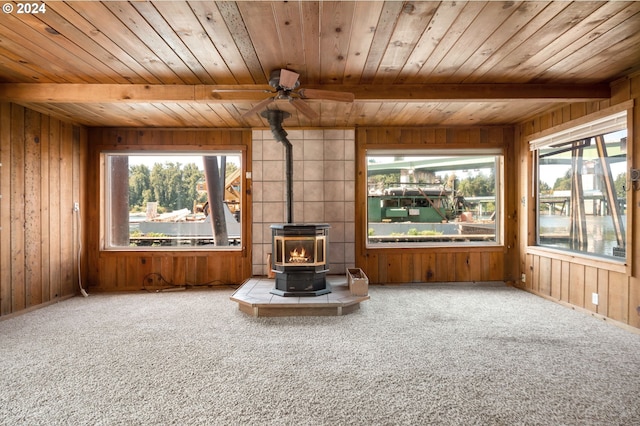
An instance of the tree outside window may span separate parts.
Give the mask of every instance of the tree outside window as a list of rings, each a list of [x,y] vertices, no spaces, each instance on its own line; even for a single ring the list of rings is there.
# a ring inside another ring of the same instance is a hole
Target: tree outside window
[[[105,153],[105,190],[106,196],[105,249],[138,249],[221,248],[232,249],[241,243],[241,152],[176,153],[166,154],[146,153]]]

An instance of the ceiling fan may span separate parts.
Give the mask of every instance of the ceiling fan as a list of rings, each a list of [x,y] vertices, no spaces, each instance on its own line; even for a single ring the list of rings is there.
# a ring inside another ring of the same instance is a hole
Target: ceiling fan
[[[243,114],[242,117],[246,118],[264,109],[270,104],[278,100],[287,100],[302,114],[311,119],[315,119],[319,115],[303,100],[308,99],[319,99],[342,102],[353,102],[355,97],[354,93],[313,89],[297,89],[300,85],[299,74],[295,72],[285,69],[279,69],[271,72],[269,81],[269,85],[275,90],[268,92],[273,95],[261,101],[252,108]]]

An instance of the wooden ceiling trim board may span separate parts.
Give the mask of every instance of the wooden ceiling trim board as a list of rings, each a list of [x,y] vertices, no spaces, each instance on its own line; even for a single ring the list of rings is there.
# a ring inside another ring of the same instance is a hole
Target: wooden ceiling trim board
[[[436,70],[429,75],[429,82],[437,83],[446,82],[451,81],[451,76],[458,72],[463,65],[478,52],[479,47],[503,24],[509,20],[521,4],[521,2],[488,2],[472,22],[467,27],[438,65]]]
[[[29,34],[22,34],[6,27],[0,25],[0,36],[2,39],[2,45],[6,55],[10,55],[15,62],[26,65],[30,68],[38,69],[38,73],[46,77],[42,81],[61,83],[87,83],[89,82],[78,76],[67,72],[66,68],[60,66],[59,59],[52,54],[46,49],[35,43],[30,39]],[[20,31],[21,23],[14,26]],[[12,14],[7,19],[13,19]]]
[[[204,106],[206,110],[208,108],[206,104],[188,103],[182,103],[176,104],[170,103],[166,105],[175,105],[176,110],[183,110],[187,117],[187,120],[191,123],[192,127],[207,127],[219,124],[221,121],[218,116],[210,111],[207,116],[201,107]]]
[[[448,116],[455,113],[463,105],[459,103],[438,102],[430,113],[429,120],[434,125],[439,126],[443,126],[442,123]]]
[[[299,2],[274,2],[272,5],[274,19],[280,46],[284,60],[281,67],[295,71],[299,73],[304,82],[305,67],[306,61],[304,45],[305,40],[304,25],[301,14],[301,6]],[[309,37],[314,36],[310,34]]]
[[[342,83],[344,77],[346,65],[346,60],[349,49],[350,38],[355,2],[329,2],[323,3],[321,19],[320,40],[321,65],[320,74],[322,75],[321,84],[327,84]]]
[[[225,123],[224,127],[233,128],[238,128],[245,127],[247,124],[239,122],[236,118],[238,113],[236,109],[232,105],[212,104],[204,104],[208,109],[212,111]]]
[[[452,75],[448,81],[452,83],[464,83],[467,78],[478,68],[497,54],[503,46],[534,18],[548,3],[540,1],[536,2],[525,2],[520,4],[514,11],[508,20],[503,21],[500,25]]]
[[[305,1],[301,2],[302,24],[302,35],[304,42],[304,57],[305,61],[304,76],[304,80],[305,84],[320,84],[320,58],[321,54],[320,47],[320,13],[321,3],[317,1]]]
[[[417,122],[424,125],[435,121],[440,127],[446,117],[464,106],[466,104],[457,104],[439,102],[426,105],[427,107],[406,109],[404,123],[405,125],[409,125],[410,123]],[[442,113],[443,109],[449,112],[446,114]]]
[[[137,75],[132,69],[109,53],[101,45],[78,29],[70,22],[59,14],[55,9],[49,8],[45,14],[34,15],[45,25],[61,34],[67,41],[67,43],[76,45],[80,49],[87,53],[85,58],[92,58],[86,60],[94,64],[94,67],[101,69],[103,73],[109,77],[109,79],[100,80],[101,83],[108,83],[110,79],[114,83],[132,83],[131,77],[126,77]],[[139,82],[143,82],[142,78],[138,77]]]
[[[627,28],[640,28],[640,13],[636,13],[630,18],[624,21],[623,25],[619,25],[593,39],[588,45],[585,45],[568,55],[546,70],[538,77],[542,79],[558,78],[560,75],[568,81],[578,81],[577,74],[583,72],[594,71],[594,67],[602,68],[606,68],[611,58],[616,58],[629,52],[638,52],[638,47],[640,44],[640,33],[637,32],[630,36]],[[566,69],[570,72],[562,71]]]
[[[395,27],[395,23],[402,10],[403,4],[399,2],[388,1],[384,3],[378,22],[376,26],[372,42],[366,57],[365,65],[362,70],[359,84],[369,84],[374,81],[381,61],[388,46]]]
[[[458,110],[454,113],[445,118],[441,122],[442,125],[449,126],[455,123],[457,123],[453,125],[472,126],[482,122],[481,118],[488,112],[486,103],[462,104]]]
[[[157,109],[175,122],[174,127],[190,127],[191,123],[185,116],[184,111],[177,106],[180,104],[170,103],[154,103],[155,108]]]
[[[283,57],[278,36],[278,30],[276,26],[271,5],[267,2],[237,2],[236,4],[247,29],[252,44],[257,57],[261,65],[266,82],[268,81],[270,72],[273,70],[282,68],[286,62],[286,58]]]
[[[394,83],[398,75],[403,68],[437,10],[437,4],[430,2],[414,2],[405,4],[398,18],[397,23],[391,36],[389,44],[380,62],[377,74],[373,82],[375,84],[389,84]]]
[[[239,52],[245,63],[254,83],[263,84],[267,83],[268,79],[262,69],[259,59],[252,43],[248,32],[236,3],[228,1],[226,2],[217,2],[216,5],[220,14],[233,38],[235,44]]]
[[[126,26],[146,47],[149,51],[153,52],[156,57],[167,66],[171,68],[179,79],[179,83],[190,84],[197,84],[202,82],[167,43],[163,40],[152,26],[138,12],[131,3],[121,2],[104,2],[105,6],[117,17],[121,20],[122,24]]]
[[[397,123],[400,125],[404,125],[417,117],[418,121],[423,120],[434,106],[434,104],[426,103],[414,103],[398,102],[390,105],[391,109],[388,109],[386,103],[383,103],[376,116],[378,121],[382,124],[391,126]]]
[[[390,124],[392,125],[396,122],[403,124],[407,123],[407,115],[413,116],[415,109],[412,113],[408,113],[407,109],[410,108],[411,103],[401,102],[385,103],[382,104],[380,109],[374,118],[374,122]],[[420,112],[426,116],[435,105],[431,103],[420,104],[425,107]]]
[[[233,36],[229,31],[219,10],[216,6],[214,2],[204,2],[197,1],[193,2],[189,2],[190,7],[206,33],[224,60],[231,73],[236,81],[241,84],[249,84],[254,82],[243,58],[237,46]]]
[[[548,3],[539,3],[546,6],[535,17],[520,29],[513,34],[513,37],[504,44],[466,78],[463,83],[478,83],[494,81],[499,78],[504,68],[503,59],[508,58],[512,55],[516,55],[519,50],[524,50],[521,46],[525,43],[527,39],[535,34],[543,28],[547,22],[555,17],[570,5],[570,2],[559,2],[557,1]]]
[[[0,47],[0,78],[3,83],[14,82],[25,82],[25,83],[41,81],[50,81],[47,75],[39,73],[40,69],[36,70],[34,65],[29,63],[22,63],[20,58],[10,51],[6,51]],[[27,78],[24,76],[30,76]]]
[[[185,46],[195,55],[202,66],[217,84],[237,84],[237,80],[234,78],[227,65],[207,33],[202,26],[192,10],[186,2],[167,2],[155,2],[154,6],[161,14],[172,29],[180,38]]]
[[[94,123],[108,123],[111,125],[130,125],[134,122],[127,116],[123,115],[120,110],[113,108],[112,104],[94,103],[85,103],[83,104],[76,104],[64,105],[64,111],[72,117],[69,121],[76,123],[77,121],[76,117],[81,117],[90,116],[91,121]],[[55,106],[54,104],[50,104],[48,105]]]
[[[20,103],[21,106],[52,117],[59,120],[89,126],[93,124],[92,120],[87,119],[86,114],[75,117],[65,109],[69,105],[62,105],[38,103],[34,104],[28,103]]]
[[[90,22],[100,31],[105,34],[124,51],[161,82],[165,84],[179,84],[181,81],[174,71],[158,58],[156,54],[143,43],[140,40],[130,29],[102,3],[94,2],[73,2],[69,3],[74,10]]]
[[[137,83],[160,84],[161,81],[116,44],[100,30],[70,7],[68,3],[60,2],[52,2],[47,5],[47,9],[55,12],[85,35],[88,39],[92,40],[105,51],[107,55],[114,58],[114,61],[119,61],[133,72],[122,76],[131,83]]]
[[[640,1],[630,7],[621,2],[609,2],[596,10],[586,19],[582,20],[579,24],[555,39],[543,50],[532,56],[521,65],[525,71],[534,76],[538,77],[555,64],[567,57],[570,53],[576,49],[581,48],[590,43],[593,39],[615,27],[631,15],[630,10],[634,8],[636,14],[640,9]],[[620,13],[623,9],[627,13]],[[571,45],[571,49],[567,48]]]
[[[353,109],[353,103],[343,103],[339,102],[335,104],[335,119],[333,120],[334,124],[332,127],[339,128],[349,127],[350,119]],[[319,105],[322,111],[324,107],[324,104]]]
[[[53,58],[60,68],[67,70],[70,64],[73,64],[73,71],[86,83],[126,83],[124,79],[116,77],[113,71],[108,68],[86,50],[77,45],[65,34],[50,26],[42,20],[48,14],[26,14],[20,19],[21,23],[14,22],[10,25],[13,30],[23,27],[23,34],[26,39],[38,46],[48,46],[44,49],[49,56]],[[55,11],[50,13],[55,16]],[[39,60],[47,59],[46,56]]]
[[[145,124],[141,127],[176,127],[184,120],[179,120],[173,117],[173,115],[167,114],[163,109],[159,108],[157,103],[143,103],[141,104],[135,104],[131,105],[133,110],[136,110],[136,116],[141,117],[141,121]],[[123,108],[127,105],[119,104],[114,106],[117,108]],[[203,121],[202,127],[206,127]],[[179,104],[183,106],[187,104]]]
[[[321,118],[314,120],[310,120],[307,118],[311,123],[316,124],[313,122],[320,122],[323,127],[333,128],[336,127],[336,115],[340,102],[328,102],[323,104],[318,103],[314,105],[313,109],[320,113],[319,116]]]
[[[432,52],[428,59],[426,60],[416,76],[416,78],[423,82],[429,82],[432,75],[439,69],[439,65],[452,50],[453,47],[464,33],[466,29],[477,17],[481,12],[484,6],[484,2],[468,2],[463,4],[463,7],[453,23],[446,31],[444,35],[439,41],[436,48]]]
[[[355,105],[356,110],[358,114],[354,117],[356,121],[355,121],[354,125],[364,125],[371,122],[366,117],[374,117],[382,107],[383,103],[377,102],[373,102],[369,103],[364,103]]]
[[[599,4],[590,2],[574,2],[569,5],[557,15],[551,19],[538,31],[527,39],[519,48],[506,57],[501,63],[501,75],[497,82],[503,83],[514,82],[520,82],[524,83],[537,82],[538,80],[529,74],[523,65],[530,56],[538,54],[543,51],[557,38],[566,32],[571,30],[578,24],[594,12],[599,6]]]
[[[223,105],[213,104],[212,105],[204,103],[192,103],[191,106],[196,110],[210,123],[210,127],[219,127],[228,128],[236,126],[240,128],[245,126],[238,126],[238,123],[229,114]]]
[[[245,127],[252,127],[248,126],[246,120],[241,121],[236,117],[241,117],[242,112],[239,109],[236,104],[220,104],[219,107],[223,109],[227,112],[230,117],[229,122],[234,124],[229,125],[232,127],[238,128]],[[213,108],[215,106],[209,105]]]
[[[66,84],[44,83],[0,83],[0,100],[34,102],[110,102],[131,103],[157,101],[222,103],[236,101],[250,100],[260,101],[266,98],[265,94],[259,91],[215,92],[216,86],[190,85],[130,85],[108,84]],[[552,102],[565,102],[573,100],[588,100],[610,98],[610,88],[608,84],[575,85],[563,84],[468,84],[464,85],[450,84],[426,85],[367,85],[349,86],[333,85],[310,87],[320,89],[331,88],[335,90],[353,92],[357,101],[402,100],[416,102],[427,100],[457,100],[465,102],[473,101],[516,99],[537,99]]]
[[[126,108],[124,114],[135,114],[138,122],[143,124],[132,127],[176,127],[185,121],[178,119],[172,115],[165,112],[159,105],[160,104],[134,104],[131,109]],[[119,111],[119,110],[125,106],[115,105],[111,112],[117,116],[124,113]]]
[[[173,30],[154,6],[153,2],[133,2],[132,7],[136,9],[137,13],[153,28],[156,33],[161,34],[162,39],[167,45],[182,61],[197,78],[202,84],[213,84],[215,81],[194,55],[187,47],[179,36]]]
[[[360,75],[361,71],[365,66],[368,56],[368,52],[373,42],[377,23],[384,4],[383,2],[355,2],[355,6],[353,20],[351,24],[351,40],[346,57],[343,81],[347,85],[360,83]]]
[[[442,40],[451,26],[459,15],[465,4],[464,2],[448,2],[440,4],[436,12],[432,18],[426,30],[421,37],[413,51],[407,60],[406,64],[397,77],[397,82],[408,83],[421,83],[423,80],[419,75],[425,64],[439,45],[440,40]]]
[[[632,52],[637,51],[640,44],[640,37],[637,36],[633,39],[628,39],[615,44],[603,52],[598,53],[581,63],[581,67],[563,74],[569,78],[577,79],[579,74],[581,80],[586,81],[600,81],[611,76],[611,68],[610,61],[614,56],[618,66],[622,66],[621,72],[613,77],[620,78],[638,71],[639,67],[637,56],[631,57],[627,56]],[[557,66],[563,66],[567,64],[571,58],[566,58],[568,59],[561,64]],[[624,59],[629,58],[629,61]]]
[[[195,88],[201,87],[196,85],[160,85],[102,84],[67,84],[45,83],[7,83],[0,85],[0,99],[6,96],[8,100],[14,101],[43,102],[73,103],[82,102],[123,102],[128,103],[158,101],[195,101]]]

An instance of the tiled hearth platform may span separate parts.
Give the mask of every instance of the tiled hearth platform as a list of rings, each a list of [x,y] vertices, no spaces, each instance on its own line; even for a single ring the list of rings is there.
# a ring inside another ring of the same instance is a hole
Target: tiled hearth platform
[[[343,315],[359,310],[360,302],[368,300],[369,296],[353,296],[348,288],[346,276],[328,276],[327,281],[333,291],[329,294],[312,297],[283,297],[269,293],[275,287],[275,281],[271,279],[258,277],[249,279],[231,296],[231,300],[238,303],[240,311],[256,317],[301,316],[336,316]]]

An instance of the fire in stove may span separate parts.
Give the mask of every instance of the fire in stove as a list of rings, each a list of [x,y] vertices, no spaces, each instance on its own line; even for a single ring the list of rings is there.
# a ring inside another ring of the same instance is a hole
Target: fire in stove
[[[298,247],[294,249],[294,250],[290,252],[289,263],[307,263],[312,262],[312,257],[307,255],[307,253],[304,247]],[[299,251],[297,250],[300,249]]]

